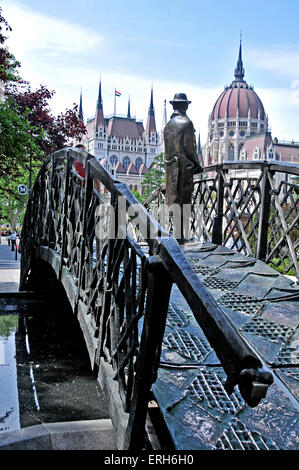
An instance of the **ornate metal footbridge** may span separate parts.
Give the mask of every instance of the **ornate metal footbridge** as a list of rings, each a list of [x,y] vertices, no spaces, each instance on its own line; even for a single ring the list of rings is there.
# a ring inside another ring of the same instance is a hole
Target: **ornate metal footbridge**
[[[234,162],[206,168],[194,184],[194,194],[190,218],[190,241],[180,245],[173,235],[173,219],[164,213],[164,190],[160,187],[142,206],[125,184],[112,177],[94,157],[80,149],[68,148],[55,153],[43,165],[30,196],[21,238],[21,290],[48,292],[61,285],[81,326],[91,363],[109,403],[119,449],[171,448],[180,449],[298,449],[298,333],[299,278],[298,205],[298,166],[263,162]],[[272,268],[284,268],[290,279]]]

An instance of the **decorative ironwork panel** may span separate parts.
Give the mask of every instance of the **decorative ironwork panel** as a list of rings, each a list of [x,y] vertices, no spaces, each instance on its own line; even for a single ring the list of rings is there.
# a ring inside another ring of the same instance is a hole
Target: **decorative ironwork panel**
[[[271,174],[268,175],[271,187],[271,208],[269,220],[269,225],[267,249],[267,262],[274,267],[279,268],[285,273],[295,275],[299,279],[299,185],[282,179],[278,185]]]
[[[218,195],[217,186],[218,188],[217,179],[217,174],[215,175],[209,176],[195,182],[192,201],[192,216],[190,224],[190,238],[194,237],[203,242],[208,242],[212,241],[213,223],[215,217],[217,213],[217,193]]]
[[[237,177],[230,176],[227,174],[223,173],[224,181],[224,208],[223,245],[229,245],[229,247],[245,254],[256,254],[256,242],[258,238],[259,218],[261,199],[261,186],[262,174],[259,175],[259,178]],[[236,231],[233,230],[236,226]]]

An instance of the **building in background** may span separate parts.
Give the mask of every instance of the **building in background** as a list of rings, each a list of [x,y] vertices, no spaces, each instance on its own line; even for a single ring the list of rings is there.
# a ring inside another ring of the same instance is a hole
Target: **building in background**
[[[244,79],[245,71],[243,66],[242,53],[242,44],[240,40],[239,52],[237,64],[234,74],[235,78],[229,86],[226,86],[216,101],[208,120],[208,135],[207,142],[203,149],[203,156],[205,165],[215,164],[230,161],[239,160],[242,147],[247,138],[268,132],[268,118],[265,112],[262,102],[252,87],[248,85]]]
[[[141,184],[144,176],[150,167],[154,159],[162,150],[161,139],[156,127],[155,113],[153,99],[153,88],[151,89],[150,102],[147,118],[146,127],[144,128],[143,122],[131,116],[130,99],[128,101],[128,109],[127,116],[117,115],[114,108],[114,114],[106,117],[104,114],[101,79],[100,81],[95,115],[86,122],[87,133],[81,140],[80,145],[87,151],[96,157],[99,162],[112,174],[120,180],[124,182],[132,189],[142,194],[142,189]],[[80,119],[84,122],[82,102],[82,92],[80,96],[79,115]],[[120,94],[116,91],[114,91],[117,97]]]
[[[230,85],[226,86],[216,101],[208,120],[208,135],[207,142],[203,148],[203,157],[205,166],[216,164],[228,161],[245,160],[263,160],[293,163],[299,164],[299,142],[292,142],[279,141],[276,137],[272,138],[268,123],[268,118],[261,100],[254,90],[244,79],[245,74],[242,57],[242,42],[240,41],[238,60],[234,74],[235,78]]]
[[[280,141],[276,138],[272,138],[271,132],[267,132],[259,135],[248,138],[243,145],[240,154],[240,160],[263,160],[285,162],[299,164],[299,142],[294,142]]]

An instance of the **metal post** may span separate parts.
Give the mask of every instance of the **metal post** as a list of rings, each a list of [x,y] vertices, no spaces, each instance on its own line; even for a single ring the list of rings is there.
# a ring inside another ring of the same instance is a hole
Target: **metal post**
[[[64,200],[62,204],[62,212],[61,216],[62,220],[62,239],[61,254],[59,274],[59,280],[61,280],[62,271],[64,264],[64,258],[67,245],[67,239],[66,235],[67,229],[67,220],[68,204],[69,186],[70,182],[71,162],[69,152],[67,152],[67,157],[65,173],[65,189]],[[55,171],[55,166],[52,170]]]
[[[270,182],[268,176],[268,164],[269,163],[265,162],[262,167],[263,177],[262,183],[261,206],[259,221],[258,238],[257,242],[256,257],[258,259],[265,261],[267,253],[267,240],[269,221],[270,212],[271,196],[271,189]]]
[[[217,196],[217,213],[213,220],[212,243],[219,244],[217,245],[222,245],[222,231],[223,215],[224,193],[224,187],[223,168],[220,164],[217,170],[218,173],[217,177],[218,181]]]

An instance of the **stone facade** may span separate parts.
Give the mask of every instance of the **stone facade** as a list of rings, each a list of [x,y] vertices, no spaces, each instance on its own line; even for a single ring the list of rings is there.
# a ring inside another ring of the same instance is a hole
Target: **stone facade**
[[[126,116],[122,116],[114,114],[109,116],[104,116],[101,85],[100,81],[95,116],[87,120],[86,126],[87,132],[80,143],[86,150],[97,158],[102,165],[118,179],[126,183],[131,189],[136,190],[141,194],[142,190],[141,184],[144,176],[150,167],[154,159],[162,150],[161,139],[156,127],[154,106],[153,103],[153,90],[151,90],[150,103],[145,129],[142,122],[131,116],[130,107],[130,100],[128,103],[128,111]],[[79,111],[79,117],[84,123],[82,107],[82,95],[81,93]]]

